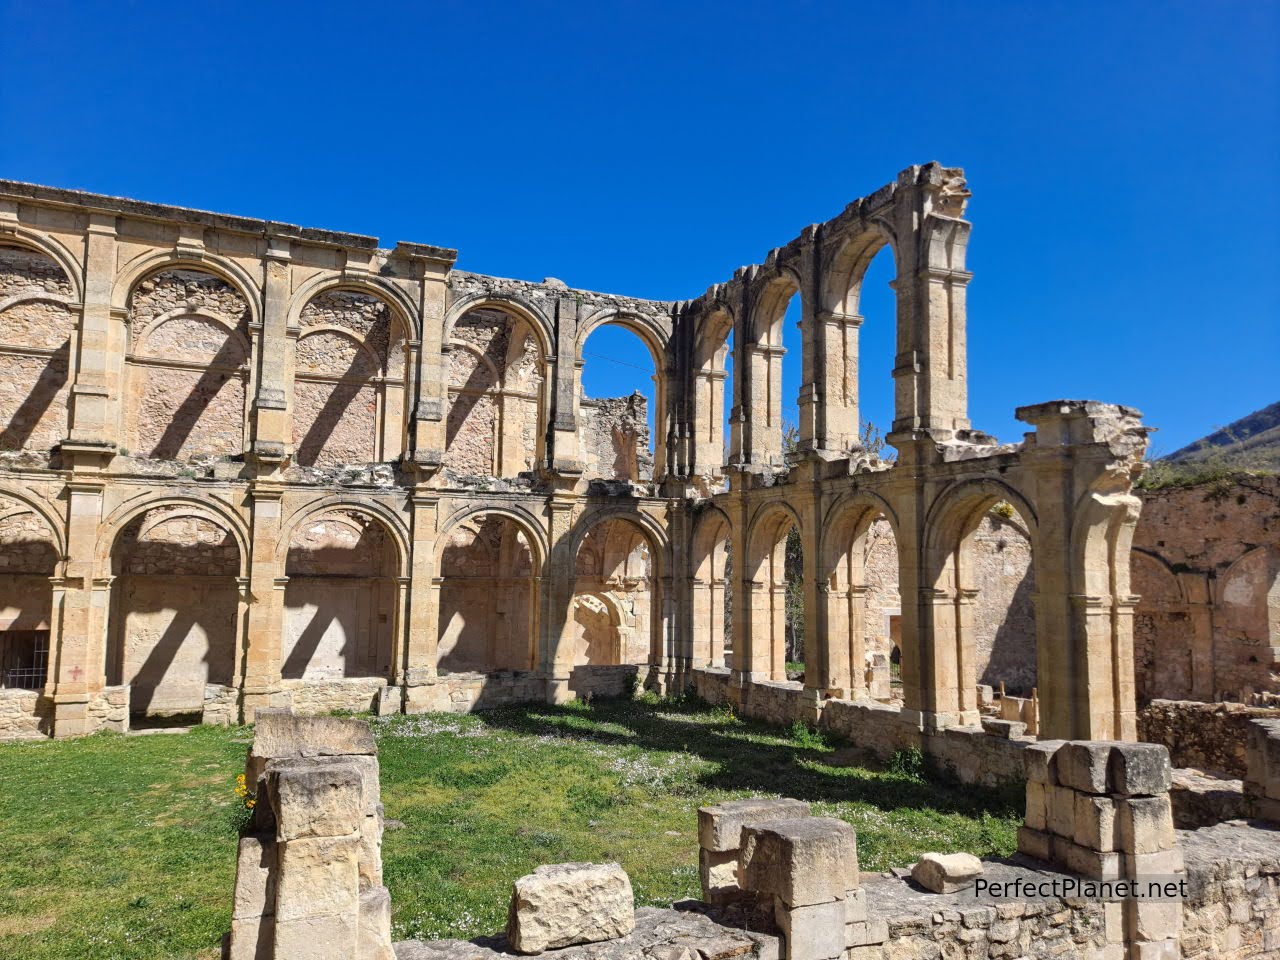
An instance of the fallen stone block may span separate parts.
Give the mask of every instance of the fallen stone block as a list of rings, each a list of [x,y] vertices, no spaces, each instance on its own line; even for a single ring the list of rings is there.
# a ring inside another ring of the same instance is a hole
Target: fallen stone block
[[[1011,739],[1025,735],[1027,726],[1024,722],[1003,719],[981,718],[981,724],[983,731],[989,735],[1004,739]]]
[[[629,877],[618,864],[569,863],[543,866],[514,882],[506,935],[511,946],[518,953],[529,954],[578,944],[604,941],[627,935],[633,930],[635,922],[633,893]]]
[[[913,867],[911,873],[912,879],[926,889],[936,893],[952,893],[972,885],[983,872],[982,862],[974,855],[966,853],[943,854],[930,852],[925,854]]]
[[[807,817],[810,813],[810,805],[802,801],[785,798],[773,799],[749,799],[729,801],[699,809],[699,842],[702,849],[718,852],[737,851],[741,845],[741,832],[743,823]]]

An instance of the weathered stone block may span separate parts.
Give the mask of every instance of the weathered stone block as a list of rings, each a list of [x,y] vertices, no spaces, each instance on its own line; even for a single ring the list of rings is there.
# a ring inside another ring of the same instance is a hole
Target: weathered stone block
[[[274,960],[274,917],[258,917],[233,918],[224,960]]]
[[[1119,802],[1119,826],[1120,848],[1128,853],[1149,854],[1172,849],[1175,845],[1176,839],[1170,796],[1134,797]]]
[[[1163,745],[1144,743],[1121,743],[1113,745],[1111,753],[1110,772],[1111,792],[1127,796],[1142,795],[1156,795],[1169,792],[1172,784],[1172,769],[1168,751]]]
[[[515,881],[508,919],[507,935],[512,948],[520,953],[535,953],[581,943],[590,943],[626,936],[634,927],[634,899],[629,877],[618,864],[571,863],[543,866]]]
[[[1035,781],[1027,781],[1025,795],[1026,795],[1024,824],[1035,830],[1044,831],[1047,827],[1046,790],[1045,784]]]
[[[353,925],[359,907],[358,839],[353,836],[341,838],[307,838],[278,843],[279,870],[276,894],[276,914],[278,922],[322,916],[351,916]]]
[[[1076,792],[1069,787],[1051,786],[1046,789],[1046,808],[1049,831],[1058,836],[1073,840],[1075,835]]]
[[[880,919],[848,924],[846,926],[846,942],[851,951],[861,948],[885,943],[889,938],[889,929],[887,920]]]
[[[1126,876],[1138,878],[1149,878],[1168,877],[1185,872],[1185,864],[1181,849],[1176,848],[1153,853],[1124,853]]]
[[[1157,942],[1169,939],[1176,939],[1181,931],[1183,903],[1179,900],[1162,901],[1146,900],[1129,900],[1124,903],[1131,938],[1139,942]]]
[[[314,763],[296,761],[274,768],[269,775],[269,791],[277,825],[277,838],[286,841],[309,837],[341,837],[357,834],[361,828],[365,809],[363,775],[355,767],[339,762]]]
[[[1024,767],[1027,780],[1047,785],[1056,785],[1058,781],[1056,756],[1066,740],[1041,740],[1027,746],[1023,753]]]
[[[255,835],[241,838],[239,842],[233,902],[233,919],[247,919],[274,913],[275,905],[275,890],[274,877],[276,861],[276,840],[267,836]]]
[[[1017,848],[1020,853],[1044,862],[1053,862],[1053,835],[1024,826],[1018,829],[1017,838]]]
[[[358,957],[358,920],[356,910],[349,913],[308,916],[287,920],[276,920],[274,957],[278,960],[331,960],[335,958]]]
[[[1280,719],[1258,719],[1250,722],[1246,739],[1246,789],[1254,794],[1280,800]]]
[[[982,862],[974,855],[966,853],[943,854],[931,852],[924,854],[912,869],[912,878],[924,888],[935,893],[952,893],[970,886],[983,872]]]
[[[1053,846],[1054,860],[1070,871],[1090,879],[1101,880],[1120,879],[1124,863],[1121,853],[1092,850],[1070,841],[1060,838],[1055,838]]]
[[[1061,784],[1082,792],[1100,795],[1108,793],[1108,770],[1113,744],[1108,741],[1071,741],[1064,745],[1058,755],[1058,779]]]
[[[743,825],[742,841],[740,882],[745,890],[777,896],[789,907],[803,906],[844,899],[846,891],[860,886],[855,833],[850,824],[838,819],[809,817]]]
[[[1182,960],[1182,951],[1177,940],[1168,939],[1156,942],[1135,942],[1130,945],[1129,960]]]
[[[741,846],[741,830],[745,823],[805,817],[810,814],[810,805],[802,801],[784,798],[774,799],[749,799],[729,801],[699,809],[699,844],[704,849],[718,852],[735,851]]]
[[[385,887],[376,886],[360,894],[356,960],[395,960],[391,937],[391,904],[389,892]]]
[[[847,891],[845,899],[845,920],[846,924],[866,922],[867,918],[866,890],[862,888]]]
[[[252,755],[268,759],[291,757],[311,758],[324,756],[377,755],[377,746],[368,724],[362,720],[333,717],[297,717],[290,710],[260,709],[255,714],[255,725]]]
[[[699,853],[700,876],[703,899],[708,903],[721,904],[736,898],[741,892],[738,880],[738,854],[736,850],[720,852],[700,848]]]
[[[842,956],[846,948],[845,935],[844,906],[842,902],[835,901],[791,907],[775,896],[775,919],[785,939],[787,960],[836,960]]]
[[[1076,793],[1076,826],[1074,842],[1084,848],[1104,852],[1111,852],[1119,849],[1118,839],[1116,802],[1105,796],[1096,796],[1084,793]]]

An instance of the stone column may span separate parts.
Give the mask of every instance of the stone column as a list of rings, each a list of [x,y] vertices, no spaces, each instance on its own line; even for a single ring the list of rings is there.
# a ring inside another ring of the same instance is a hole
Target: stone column
[[[444,329],[448,295],[447,278],[456,257],[456,251],[427,245],[399,242],[394,255],[408,259],[412,265],[412,273],[420,282],[420,310],[421,326],[416,361],[405,373],[408,379],[410,369],[417,378],[409,398],[415,399],[410,437],[415,462],[425,465],[439,465],[444,454],[447,407],[447,377],[443,362],[445,346]]]
[[[860,438],[858,393],[859,385],[859,330],[863,317],[831,311],[820,311],[816,316],[815,330],[820,331],[823,346],[819,359],[823,390],[817,413],[816,449],[834,455],[842,455],[848,452]]]
[[[60,446],[65,466],[73,474],[66,487],[66,561],[62,572],[62,613],[53,626],[51,667],[54,735],[61,738],[92,732],[88,709],[91,694],[101,691],[105,682],[105,648],[106,608],[95,590],[96,555],[106,483],[106,468],[115,452],[119,415],[118,357],[124,343],[111,307],[116,272],[116,223],[114,215],[90,213],[86,236],[86,259],[83,302],[74,375],[70,391],[70,435]]]
[[[437,674],[439,628],[439,587],[435,579],[435,556],[438,533],[439,497],[423,488],[417,488],[410,497],[412,543],[410,560],[408,602],[408,625],[403,663],[405,691],[405,708],[408,713],[431,709],[432,696],[426,688],[432,686]]]
[[[576,557],[570,552],[575,508],[575,497],[561,495],[553,497],[548,505],[550,557],[544,581],[540,670],[545,680],[548,703],[563,703],[573,698],[569,685],[573,666],[574,623],[572,609],[576,579],[574,574]]]
[[[241,698],[242,722],[251,723],[257,709],[278,705],[281,677],[281,654],[285,579],[283,569],[277,571],[276,560],[282,520],[282,489],[278,484],[256,481],[250,489],[251,527],[248,627]]]
[[[946,434],[968,428],[965,323],[965,288],[971,276],[964,268],[970,224],[962,219],[968,192],[960,171],[932,164],[906,169],[899,176],[892,215],[899,241],[894,250],[897,263],[897,353],[893,374],[895,381],[895,406],[894,431],[941,431]]]
[[[1187,599],[1186,612],[1191,626],[1191,695],[1193,699],[1210,702],[1215,699],[1216,688],[1213,649],[1213,617],[1212,594],[1207,575],[1189,570],[1178,575],[1184,595]]]
[[[556,356],[548,359],[552,371],[551,410],[548,450],[549,467],[554,471],[569,476],[579,476],[582,470],[577,431],[578,427],[579,373],[576,338],[578,326],[578,306],[572,299],[562,298],[556,302]]]

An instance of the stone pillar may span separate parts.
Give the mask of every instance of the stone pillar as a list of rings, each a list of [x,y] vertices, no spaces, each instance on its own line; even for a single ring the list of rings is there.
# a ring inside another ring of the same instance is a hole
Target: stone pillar
[[[415,489],[410,499],[412,544],[410,560],[408,602],[408,628],[405,640],[404,675],[406,712],[417,712],[432,709],[433,698],[429,689],[437,676],[439,625],[439,587],[435,581],[435,556],[438,533],[439,497],[420,487]]]
[[[1168,749],[1159,744],[1053,740],[1032,744],[1025,753],[1027,779],[1025,824],[1018,833],[1018,851],[1092,880],[1120,880],[1176,882],[1185,878],[1183,857],[1175,831],[1169,792],[1172,780]],[[1172,896],[1165,899],[1130,898],[1106,905],[1106,938],[1120,956],[1176,958],[1182,954],[1178,941],[1182,917],[1182,899]]]
[[[1037,427],[1023,451],[1037,514],[1032,546],[1036,583],[1037,667],[1041,736],[1125,740],[1137,739],[1133,650],[1133,612],[1137,600],[1129,593],[1130,547],[1141,503],[1131,492],[1131,480],[1140,470],[1147,439],[1137,411],[1113,405],[1080,401],[1057,401],[1018,409],[1018,418]]]
[[[897,353],[893,374],[895,381],[895,406],[894,431],[925,431],[947,435],[968,428],[965,323],[965,289],[972,276],[964,268],[970,224],[962,219],[969,194],[961,171],[932,164],[907,169],[899,175],[893,213],[899,240],[894,249],[897,269]]]
[[[565,703],[573,697],[569,684],[573,666],[574,621],[572,611],[576,580],[575,571],[576,557],[570,552],[576,500],[569,496],[553,497],[549,505],[549,533],[550,557],[544,578],[541,652],[539,668],[545,680],[548,703]]]
[[[95,589],[97,547],[106,485],[106,468],[115,452],[119,415],[118,354],[124,349],[119,320],[111,311],[116,265],[116,223],[114,215],[90,213],[87,230],[84,293],[73,382],[70,389],[70,433],[61,446],[64,465],[73,474],[66,487],[66,561],[63,567],[61,616],[53,624],[51,668],[54,736],[67,737],[92,732],[88,706],[92,694],[102,690],[105,682],[105,636],[107,607]]]
[[[816,448],[830,455],[845,455],[860,439],[858,391],[859,387],[859,331],[863,317],[831,311],[818,311],[815,320],[815,330],[821,338],[823,346],[819,358],[822,393],[816,413]]]
[[[366,723],[332,718],[294,718],[286,710],[261,713],[244,780],[253,800],[256,833],[240,839],[232,924],[225,955],[231,960],[395,960],[391,942],[389,893],[382,884],[381,842],[383,825],[377,752]]]
[[[414,461],[423,465],[439,465],[444,455],[447,396],[447,377],[444,366],[445,332],[444,328],[448,294],[447,279],[457,251],[425,245],[399,242],[395,252],[413,262],[413,273],[420,281],[420,347],[417,353],[416,378],[416,400],[411,427],[411,439]]]
[[[251,526],[248,626],[241,698],[242,722],[250,723],[257,709],[278,705],[281,677],[281,648],[283,633],[283,611],[286,580],[283,569],[277,570],[276,563],[282,520],[282,489],[278,484],[255,481],[250,490]]]
[[[780,346],[761,343],[749,344],[745,350],[746,372],[750,392],[743,398],[742,409],[746,422],[746,445],[744,453],[746,462],[759,465],[781,465],[783,458],[782,446],[781,397],[782,358],[786,350]]]
[[[552,374],[550,427],[548,433],[548,466],[554,471],[567,477],[579,477],[582,471],[578,437],[579,365],[577,357],[578,306],[572,299],[562,298],[556,302],[556,355],[549,359]]]

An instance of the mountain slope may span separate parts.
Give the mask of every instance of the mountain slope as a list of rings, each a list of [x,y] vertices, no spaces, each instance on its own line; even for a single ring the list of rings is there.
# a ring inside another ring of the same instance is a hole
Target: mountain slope
[[[1280,401],[1254,412],[1162,458],[1173,463],[1197,463],[1212,457],[1222,457],[1232,464],[1251,469],[1280,468]]]

